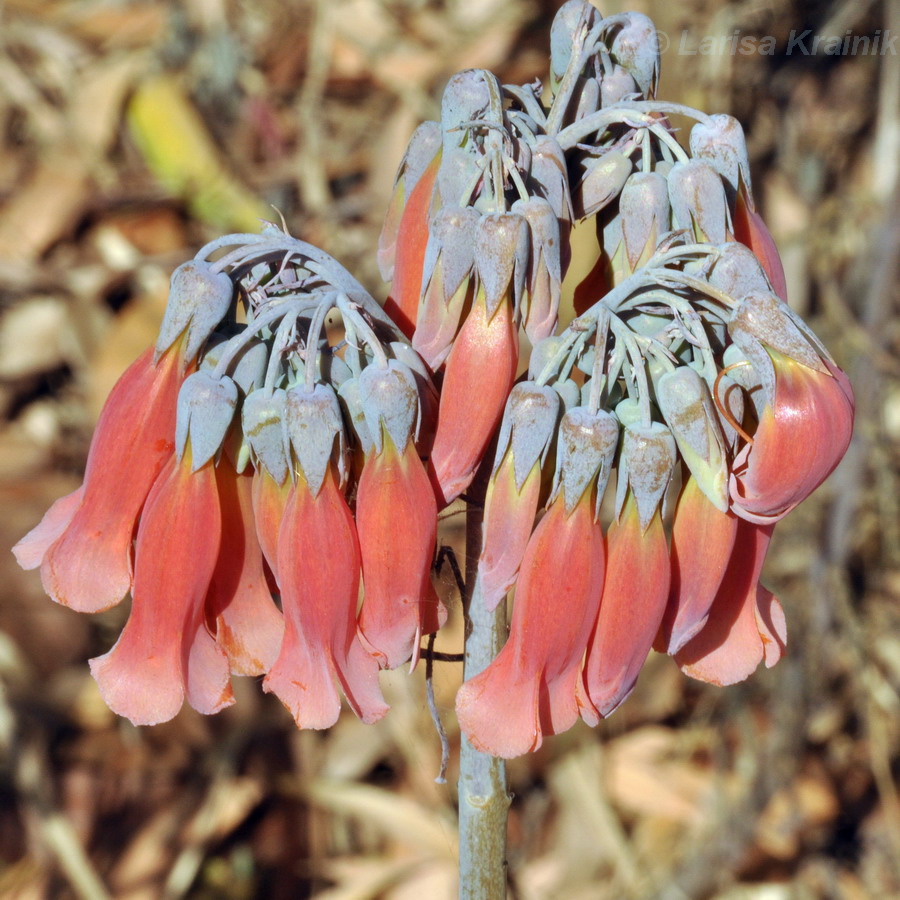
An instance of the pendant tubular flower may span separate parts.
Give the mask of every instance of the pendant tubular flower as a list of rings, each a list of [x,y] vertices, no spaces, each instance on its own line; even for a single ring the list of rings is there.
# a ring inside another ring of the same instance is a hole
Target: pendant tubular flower
[[[437,506],[430,480],[417,454],[413,438],[418,416],[418,391],[413,373],[403,364],[391,359],[386,366],[370,365],[359,376],[361,401],[374,445],[368,450],[357,490],[356,515],[362,563],[364,598],[359,620],[363,640],[383,668],[394,668],[411,659],[414,666],[418,658],[421,635],[436,632],[448,616],[432,585],[430,575],[437,534]]]
[[[284,631],[283,617],[273,601],[268,587],[260,544],[257,538],[252,499],[252,482],[254,476],[249,473],[238,474],[224,453],[216,472],[216,480],[221,511],[222,527],[219,553],[206,601],[206,615],[218,643],[227,654],[233,673],[244,675],[261,675],[268,671],[278,655]]]
[[[761,382],[765,402],[752,442],[746,444],[733,461],[730,489],[733,509],[741,517],[762,524],[779,520],[817,488],[834,469],[850,443],[854,414],[854,397],[847,377],[829,358],[824,358],[776,297],[753,293],[740,304],[729,326],[732,337],[749,358]]]
[[[764,221],[754,207],[752,199],[745,188],[738,191],[732,218],[735,240],[747,246],[754,254],[761,264],[776,295],[783,300],[787,301],[787,289],[784,269],[775,242]]]
[[[493,315],[489,314],[483,290],[479,290],[475,303],[462,328],[449,355],[441,394],[437,427],[431,458],[431,474],[439,504],[444,507],[461,494],[472,481],[494,431],[501,420],[504,404],[514,381],[518,359],[518,340],[511,303],[508,299],[501,302]]]
[[[783,654],[786,642],[786,628],[784,614],[779,602],[771,593],[759,584],[759,577],[774,526],[761,526],[739,520],[733,554],[704,626],[674,657],[682,670],[691,677],[720,686],[726,686],[744,680],[764,661],[767,668],[775,665]]]
[[[439,148],[407,197],[397,235],[393,279],[389,296],[384,305],[385,311],[409,338],[415,330],[422,288],[422,280],[430,221],[435,200],[435,185],[441,157]]]
[[[620,705],[632,690],[661,624],[669,594],[670,564],[666,537],[662,521],[661,502],[675,463],[675,442],[665,426],[654,424],[649,426],[627,425],[624,431],[618,486],[621,492],[623,479],[628,487],[623,506],[607,535],[608,556],[603,595],[596,627],[587,650],[583,682],[584,692],[582,715],[589,724],[594,724],[597,716],[607,717]]]
[[[560,405],[559,396],[553,389],[530,382],[514,385],[506,406],[495,461],[495,468],[488,485],[484,511],[482,549],[478,569],[485,605],[489,610],[493,610],[513,585],[528,542],[538,505],[541,483],[541,470],[556,428]]]
[[[190,451],[179,462],[172,458],[155,483],[143,511],[137,537],[135,573],[131,614],[119,639],[108,653],[90,661],[91,671],[109,708],[138,725],[151,725],[170,720],[178,713],[185,699],[200,713],[212,714],[233,703],[228,660],[207,629],[203,607],[220,549],[221,520],[215,473],[211,462],[192,473]]]
[[[674,655],[704,627],[731,558],[739,519],[729,511],[723,512],[711,503],[693,476],[687,476],[675,512],[672,535],[670,591],[667,608],[654,647],[659,651]]]
[[[460,726],[477,750],[508,759],[538,749],[544,736],[563,732],[573,725],[580,714],[576,694],[583,655],[597,612],[604,576],[604,547],[602,530],[594,515],[594,495],[588,491],[568,514],[562,493],[558,495],[530,538],[521,567],[509,638],[498,656],[483,672],[464,683],[457,695],[456,708]]]
[[[467,300],[471,297],[474,254],[472,235],[481,215],[472,207],[445,207],[434,215],[429,232],[422,277],[423,294],[412,342],[413,347],[421,356],[433,372],[446,361],[461,321]]]
[[[105,403],[89,451],[81,503],[56,541],[45,551],[41,565],[41,579],[45,591],[57,602],[82,612],[97,612],[116,605],[128,593],[132,584],[132,543],[137,520],[154,480],[173,453],[177,394],[182,381],[180,348],[172,347],[154,365],[152,349],[145,352],[121,377]],[[45,535],[62,524],[62,510],[54,506],[47,515],[52,517],[37,527]],[[34,532],[22,541],[33,540]],[[66,516],[72,508],[66,504]]]
[[[329,463],[317,495],[312,492],[301,470],[297,475],[285,509],[278,544],[278,566],[285,622],[285,633],[279,656],[263,682],[263,690],[274,693],[291,713],[300,728],[325,729],[336,723],[341,707],[338,683],[353,711],[367,724],[379,720],[387,711],[378,682],[378,664],[360,642],[355,621],[360,574],[360,553],[353,517],[340,490],[334,465]]]
[[[393,278],[396,256],[397,244],[402,218],[409,198],[424,173],[440,151],[441,141],[441,131],[439,122],[425,121],[418,126],[412,136],[399,166],[395,179],[394,188],[378,243],[377,260],[380,272],[384,281],[389,281]]]

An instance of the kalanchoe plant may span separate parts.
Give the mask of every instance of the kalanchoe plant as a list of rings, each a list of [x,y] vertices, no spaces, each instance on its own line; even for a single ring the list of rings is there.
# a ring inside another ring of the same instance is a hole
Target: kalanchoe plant
[[[786,641],[785,613],[758,580],[774,525],[828,477],[848,447],[855,409],[850,383],[809,328],[789,307],[779,255],[753,200],[746,147],[739,122],[655,99],[660,60],[653,24],[637,12],[605,18],[584,0],[569,0],[553,22],[549,84],[503,85],[489,71],[469,70],[452,77],[444,93],[440,120],[419,126],[401,163],[378,248],[378,263],[392,287],[383,308],[331,257],[267,224],[262,233],[221,237],[176,270],[159,341],[116,384],[98,424],[81,489],[57,502],[15,551],[24,568],[38,567],[50,597],[81,612],[105,610],[131,593],[134,604],[121,638],[90,667],[109,706],[139,725],[174,717],[184,701],[207,714],[233,703],[228,673],[260,675],[302,727],[327,728],[339,715],[341,693],[363,722],[385,715],[377,671],[418,660],[421,640],[447,619],[430,579],[439,510],[467,491],[481,468],[486,482],[476,572],[467,589],[469,602],[494,610],[516,586],[509,639],[492,663],[468,675],[456,701],[459,722],[471,746],[496,757],[535,751],[547,736],[609,715],[626,699],[651,648],[673,656],[686,675],[728,685],[781,658]],[[578,261],[590,277],[575,289],[576,314],[560,321],[562,286],[572,259],[571,232],[576,223],[597,230],[596,258]],[[691,121],[687,148],[679,142],[672,116]],[[519,364],[523,339],[531,345],[528,367]]]

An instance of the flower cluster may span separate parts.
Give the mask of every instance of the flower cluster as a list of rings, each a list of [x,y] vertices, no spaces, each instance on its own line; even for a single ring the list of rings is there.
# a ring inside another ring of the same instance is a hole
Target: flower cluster
[[[450,79],[439,121],[420,125],[401,164],[378,248],[378,263],[392,288],[383,308],[328,255],[269,226],[259,235],[231,235],[210,244],[176,271],[159,341],[117,383],[97,427],[82,488],[58,502],[15,550],[23,567],[39,567],[49,596],[81,612],[105,609],[132,593],[132,613],[116,646],[90,665],[109,706],[138,723],[164,722],[184,702],[208,714],[233,702],[228,673],[260,675],[302,727],[327,728],[340,714],[340,692],[367,723],[386,713],[377,671],[418,659],[421,635],[435,632],[447,618],[430,579],[439,510],[464,493],[490,454],[481,548],[471,600],[495,608],[516,588],[509,638],[494,662],[464,682],[456,700],[459,723],[476,748],[509,758],[538,748],[545,736],[610,715],[629,694],[651,649],[670,654],[688,676],[725,686],[780,658],[786,639],[784,611],[758,580],[774,525],[823,482],[848,448],[855,406],[849,383],[816,337],[786,303],[785,279],[774,243],[754,205],[744,138],[738,121],[656,100],[659,60],[654,24],[637,12],[604,18],[584,0],[568,0],[552,24],[549,86],[503,85],[489,72],[471,69]],[[589,273],[575,289],[575,316],[562,313],[562,285],[570,268]],[[578,223],[597,232],[593,247],[570,241]],[[677,139],[673,116],[692,119],[687,149]],[[518,376],[521,341],[531,344],[526,374]]]

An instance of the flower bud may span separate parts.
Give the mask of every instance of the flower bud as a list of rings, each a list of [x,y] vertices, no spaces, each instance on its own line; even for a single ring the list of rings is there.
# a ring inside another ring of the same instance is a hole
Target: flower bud
[[[418,126],[410,140],[397,172],[393,193],[378,242],[377,261],[383,281],[390,281],[393,277],[397,240],[406,203],[418,182],[441,148],[441,131],[439,122],[427,121]]]
[[[626,24],[618,30],[611,44],[610,53],[612,59],[631,74],[640,90],[647,99],[654,98],[659,77],[660,65],[659,43],[655,26],[651,19],[645,15],[635,12],[627,12],[616,20],[624,19]]]
[[[573,193],[573,203],[576,215],[581,220],[591,217],[612,202],[620,193],[633,168],[632,161],[619,150],[609,150],[601,156],[591,160],[586,165],[586,171]]]
[[[742,127],[739,121],[731,116],[723,114],[709,116],[707,120],[695,124],[690,133],[690,150],[693,157],[708,162],[720,175],[736,194],[742,183],[749,195],[751,189],[750,170],[746,144]]]
[[[637,172],[629,176],[622,189],[620,203],[622,235],[626,256],[631,269],[636,269],[642,259],[652,254],[663,234],[669,231],[670,207],[666,179],[656,172]]]
[[[727,235],[727,205],[722,178],[709,163],[698,160],[677,163],[670,172],[668,178],[669,191],[674,227],[688,230],[697,240],[718,244],[725,242]]]
[[[232,301],[234,290],[230,277],[222,272],[216,273],[209,264],[199,260],[190,260],[177,267],[172,275],[168,302],[156,345],[157,358],[169,348],[183,334],[187,333],[182,357],[186,360],[194,359],[211,334],[227,313]]]

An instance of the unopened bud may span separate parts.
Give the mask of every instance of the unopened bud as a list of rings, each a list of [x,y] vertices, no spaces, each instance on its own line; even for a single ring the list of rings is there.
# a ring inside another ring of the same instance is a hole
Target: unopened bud
[[[228,312],[233,298],[234,288],[230,278],[223,272],[216,273],[208,263],[198,260],[190,260],[177,267],[171,276],[170,291],[165,313],[156,344],[157,356],[165,352],[185,332],[184,360],[195,359],[204,344]]]
[[[668,178],[670,200],[675,227],[689,230],[698,240],[716,244],[724,243],[727,235],[727,202],[721,176],[710,164],[701,160],[691,160],[677,163],[670,171]]]

